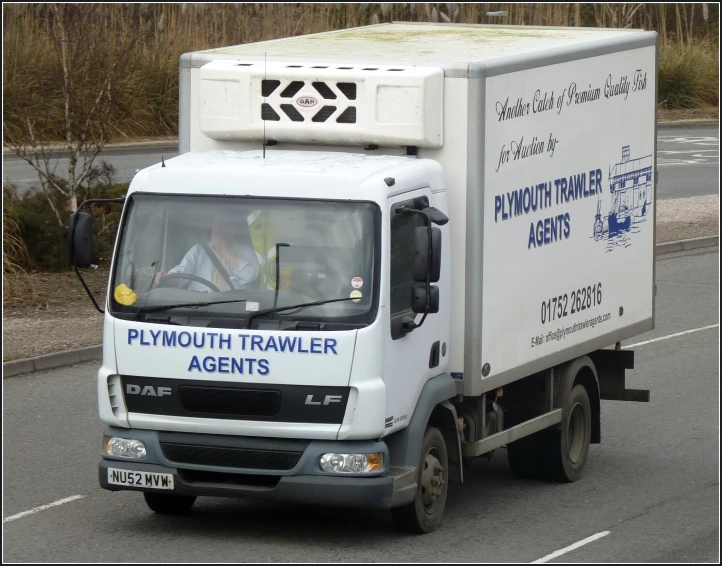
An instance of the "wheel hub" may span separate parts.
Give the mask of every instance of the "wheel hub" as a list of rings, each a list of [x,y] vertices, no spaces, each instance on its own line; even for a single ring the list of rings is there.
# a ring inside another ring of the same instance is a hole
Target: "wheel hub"
[[[422,501],[424,508],[427,512],[432,512],[435,506],[442,494],[445,485],[444,474],[444,470],[440,461],[431,450],[425,457],[421,477],[421,483]]]
[[[568,452],[570,461],[576,465],[582,458],[584,450],[584,442],[586,435],[586,424],[584,411],[580,403],[576,403],[571,411],[567,431]]]

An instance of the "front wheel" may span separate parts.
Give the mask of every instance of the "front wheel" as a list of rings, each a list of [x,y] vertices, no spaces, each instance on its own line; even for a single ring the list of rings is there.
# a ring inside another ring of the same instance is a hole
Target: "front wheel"
[[[429,533],[436,529],[441,522],[446,501],[448,486],[448,458],[446,445],[442,434],[437,428],[428,427],[424,436],[417,479],[418,486],[414,501],[405,506],[392,509],[392,516],[397,528],[405,532],[418,533]]]
[[[187,512],[194,504],[196,500],[196,496],[188,496],[163,494],[148,492],[144,492],[144,496],[146,503],[150,509],[159,514],[181,514]]]

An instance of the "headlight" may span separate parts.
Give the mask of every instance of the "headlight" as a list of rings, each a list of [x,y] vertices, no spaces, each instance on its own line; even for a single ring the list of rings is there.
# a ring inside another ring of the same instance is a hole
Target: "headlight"
[[[134,439],[127,439],[116,437],[104,436],[104,451],[106,455],[110,456],[134,459],[146,459],[146,447],[142,441]]]
[[[380,470],[382,466],[382,454],[351,454],[327,453],[322,456],[320,460],[320,467],[325,472],[350,473],[365,473],[376,472]]]

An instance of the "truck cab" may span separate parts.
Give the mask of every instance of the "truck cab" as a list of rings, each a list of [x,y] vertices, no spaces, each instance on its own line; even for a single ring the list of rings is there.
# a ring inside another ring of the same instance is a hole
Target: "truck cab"
[[[263,157],[261,151],[188,153],[144,171],[135,178],[128,193],[112,275],[112,295],[106,315],[117,357],[107,360],[107,376],[100,376],[104,387],[108,376],[115,374],[142,389],[172,375],[185,376],[202,383],[231,384],[241,382],[255,390],[273,386],[281,392],[278,404],[218,408],[210,398],[205,406],[184,407],[182,379],[165,396],[126,396],[126,410],[112,409],[107,394],[101,416],[116,425],[147,428],[202,426],[208,433],[336,440],[380,438],[399,428],[429,377],[445,371],[448,336],[449,288],[445,280],[436,281],[438,309],[414,330],[402,328],[404,319],[421,319],[413,310],[415,229],[424,227],[424,215],[397,213],[403,206],[413,209],[415,201],[446,210],[442,168],[435,162],[404,157],[376,157],[343,153],[273,151]],[[245,249],[250,276],[232,289],[203,279],[194,273],[171,272],[187,256],[211,242],[213,225],[228,217],[237,229],[234,244]],[[279,267],[280,285],[276,288],[276,263]],[[421,350],[429,354],[423,358],[413,355]],[[442,234],[442,246],[450,246]],[[127,287],[126,296],[116,291]]]
[[[105,358],[98,380],[100,417],[108,426],[105,437],[142,442],[146,456],[138,463],[104,458],[100,470],[101,486],[114,489],[113,481],[147,473],[150,483],[172,476],[175,493],[248,495],[281,494],[292,484],[295,499],[315,502],[317,491],[327,484],[344,486],[335,497],[339,504],[386,506],[414,495],[413,466],[395,465],[383,438],[407,426],[428,379],[445,374],[446,389],[457,390],[446,372],[449,336],[449,226],[431,227],[424,210],[444,218],[447,207],[443,171],[437,162],[412,157],[368,156],[364,154],[258,150],[190,152],[142,171],[135,177],[126,196],[113,267],[106,321]],[[249,268],[247,278],[230,283],[202,277],[201,254],[218,254],[213,241],[218,224],[229,220],[236,231],[228,236]],[[426,275],[417,256],[424,253],[433,229],[437,263],[433,286],[433,308],[426,312]],[[351,476],[358,481],[358,490],[347,489]],[[259,491],[258,482],[275,488]]]

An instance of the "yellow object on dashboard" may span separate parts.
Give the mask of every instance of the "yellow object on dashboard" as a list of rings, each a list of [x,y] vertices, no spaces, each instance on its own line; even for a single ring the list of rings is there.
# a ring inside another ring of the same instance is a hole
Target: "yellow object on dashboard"
[[[133,304],[137,301],[137,296],[135,292],[124,284],[120,284],[122,285],[117,286],[114,292],[114,297],[117,302],[123,305],[128,306]]]

